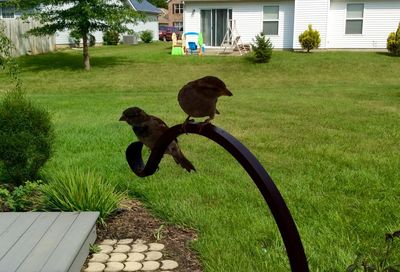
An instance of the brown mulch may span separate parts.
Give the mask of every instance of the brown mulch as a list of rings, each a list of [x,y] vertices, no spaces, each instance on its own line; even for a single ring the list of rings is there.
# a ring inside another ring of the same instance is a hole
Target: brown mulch
[[[202,270],[198,257],[194,251],[189,248],[188,243],[197,239],[197,235],[194,230],[167,224],[151,215],[143,205],[138,200],[129,200],[124,203],[122,211],[116,215],[106,220],[106,226],[97,226],[97,237],[96,244],[105,239],[123,239],[127,238],[140,239],[144,240],[149,243],[152,242],[164,243],[165,247],[163,251],[163,257],[174,260],[178,262],[179,267],[172,271],[179,272],[201,272]],[[160,240],[156,241],[157,233]]]

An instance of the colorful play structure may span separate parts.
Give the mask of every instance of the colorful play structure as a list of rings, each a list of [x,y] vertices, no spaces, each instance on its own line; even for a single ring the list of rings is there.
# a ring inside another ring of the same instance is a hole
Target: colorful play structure
[[[176,35],[174,32],[172,35],[172,48],[171,55],[175,55],[196,54],[200,55],[204,54],[205,50],[202,33],[192,32],[187,32],[182,35],[182,36],[181,40],[178,40]]]

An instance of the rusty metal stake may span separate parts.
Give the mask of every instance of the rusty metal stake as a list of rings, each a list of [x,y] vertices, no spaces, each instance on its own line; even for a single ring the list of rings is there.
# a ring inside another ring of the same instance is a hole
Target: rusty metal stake
[[[294,221],[279,191],[270,177],[259,161],[256,158],[246,147],[230,134],[223,130],[211,124],[204,125],[197,123],[188,123],[183,131],[181,123],[169,129],[160,137],[151,153],[146,165],[144,165],[141,152],[143,144],[139,142],[135,142],[129,145],[126,151],[126,158],[130,167],[135,174],[140,177],[145,177],[154,174],[157,169],[166,149],[170,143],[180,135],[186,133],[198,134],[206,137],[217,143],[230,153],[243,167],[255,183],[268,205],[277,224],[285,245],[292,271],[297,272],[309,272],[307,260],[299,234]]]

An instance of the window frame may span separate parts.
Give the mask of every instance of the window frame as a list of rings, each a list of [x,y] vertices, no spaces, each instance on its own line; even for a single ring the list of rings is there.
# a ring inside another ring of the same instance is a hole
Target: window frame
[[[346,3],[346,8],[345,13],[346,11],[345,18],[345,27],[344,31],[345,35],[363,35],[364,31],[364,25],[365,9],[365,5],[364,3],[356,2]],[[362,5],[362,17],[356,18],[348,18],[348,9],[349,5]],[[348,21],[361,21],[361,33],[347,33],[347,25]]]
[[[3,19],[15,19],[16,17],[16,11],[15,7],[0,7],[0,18]],[[4,11],[6,8],[7,12],[6,14],[9,16],[5,17],[4,16]],[[12,17],[11,15],[12,13]]]
[[[263,5],[262,8],[262,33],[267,36],[279,36],[280,30],[279,32],[280,18],[280,6],[281,5],[277,4],[269,5]],[[277,12],[277,19],[264,19],[264,7],[277,7],[278,11]],[[277,27],[277,33],[275,34],[268,34],[264,32],[264,22],[277,22],[278,26]]]
[[[173,24],[174,27],[178,28],[178,29],[180,32],[182,28],[183,30],[183,21],[174,21]],[[179,26],[176,25],[180,24],[179,25]]]
[[[183,14],[183,3],[177,3],[173,4],[173,10],[172,8],[173,14]]]

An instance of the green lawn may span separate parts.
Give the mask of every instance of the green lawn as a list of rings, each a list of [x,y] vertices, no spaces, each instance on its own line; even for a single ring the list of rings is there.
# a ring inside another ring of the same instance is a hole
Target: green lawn
[[[170,157],[165,157],[160,165],[160,170],[150,177],[138,178],[129,170],[124,153],[127,145],[135,139],[130,128],[118,120],[122,111],[129,106],[140,106],[149,113],[159,116],[170,125],[182,122],[186,117],[177,103],[177,93],[186,82],[207,75],[214,75],[223,79],[235,96],[221,98],[217,107],[222,114],[216,117],[214,124],[223,128],[243,142],[258,158],[272,177],[283,196],[297,224],[312,271],[344,271],[360,250],[372,248],[383,243],[385,232],[400,230],[400,59],[382,53],[364,52],[325,52],[308,54],[289,52],[274,52],[271,62],[265,65],[254,65],[245,58],[235,57],[175,57],[168,54],[169,50],[164,42],[150,45],[91,48],[93,70],[87,73],[81,70],[81,53],[73,50],[44,55],[19,58],[23,68],[22,79],[30,98],[51,110],[56,129],[55,155],[45,167],[46,171],[76,168],[93,170],[114,183],[122,190],[129,189],[131,196],[140,198],[160,217],[169,222],[192,227],[199,231],[199,239],[191,245],[200,255],[205,271],[289,271],[289,266],[284,247],[275,223],[255,185],[236,161],[217,145],[199,136],[180,136],[181,149],[197,168],[197,172],[189,174],[177,166]],[[5,91],[7,84],[0,84],[0,91]],[[5,82],[7,77],[0,75],[0,81]]]

